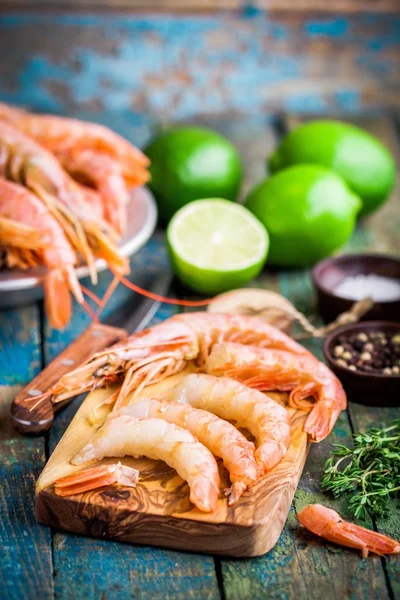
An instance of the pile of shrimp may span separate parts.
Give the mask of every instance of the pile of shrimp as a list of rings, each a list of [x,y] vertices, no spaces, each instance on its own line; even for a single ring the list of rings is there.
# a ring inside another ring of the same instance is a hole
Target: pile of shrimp
[[[191,501],[198,509],[208,512],[215,510],[218,501],[220,481],[216,458],[221,459],[230,477],[231,486],[226,492],[229,505],[236,503],[244,492],[281,461],[289,448],[291,437],[288,410],[266,395],[267,390],[289,391],[288,406],[310,412],[303,426],[311,441],[318,442],[329,434],[339,414],[346,406],[346,398],[342,386],[334,374],[292,338],[256,317],[200,312],[178,314],[95,355],[81,366],[65,375],[48,392],[34,399],[34,406],[48,398],[57,403],[87,391],[115,384],[105,402],[112,408],[110,414],[94,435],[72,460],[76,466],[108,457],[144,456],[165,461],[189,484]],[[158,398],[143,398],[143,388],[178,373],[183,375],[178,384]],[[82,472],[65,480],[67,490],[82,490],[83,478]],[[88,470],[88,485],[93,486],[93,481],[107,485],[108,479],[102,480],[97,470],[92,475]],[[243,435],[242,428],[253,436],[254,442]],[[189,374],[182,373],[183,369],[195,370]]]
[[[142,456],[163,461],[173,468],[189,486],[190,500],[198,510],[209,513],[215,511],[221,497],[219,470],[216,458],[222,460],[233,485],[224,491],[229,507],[238,502],[243,493],[283,459],[290,445],[291,436],[288,410],[262,392],[268,390],[288,391],[288,406],[309,412],[304,427],[311,441],[318,442],[330,433],[341,411],[346,408],[346,396],[337,377],[303,347],[279,330],[254,317],[211,313],[190,313],[177,315],[154,327],[132,336],[93,357],[83,365],[62,378],[51,390],[34,401],[39,402],[49,397],[56,402],[116,381],[122,385],[107,400],[114,405],[104,422],[71,460],[72,465],[82,465],[103,459]],[[330,541],[361,550],[364,557],[369,551],[379,554],[399,554],[400,544],[395,540],[344,521],[332,510],[320,505],[309,505],[298,514],[299,521],[312,532]],[[55,493],[64,497],[111,485],[135,486],[140,474],[130,467],[100,463],[55,481]],[[167,389],[161,398],[139,396],[144,387],[183,371],[190,363],[197,371],[182,376],[176,385]],[[253,434],[254,443],[242,434],[242,428]]]
[[[104,126],[63,117],[34,114],[0,103],[0,266],[24,268],[41,265],[47,267],[44,282],[46,311],[52,327],[63,328],[71,316],[71,292],[79,303],[84,304],[83,294],[74,270],[75,266],[82,261],[88,265],[93,284],[97,281],[95,262],[98,257],[104,259],[112,271],[121,277],[129,272],[128,261],[121,256],[117,245],[127,221],[126,213],[130,189],[146,182],[148,178],[148,159],[129,142]]]

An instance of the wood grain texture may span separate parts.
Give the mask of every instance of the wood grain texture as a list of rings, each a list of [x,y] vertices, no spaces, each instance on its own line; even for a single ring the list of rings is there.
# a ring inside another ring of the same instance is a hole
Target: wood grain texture
[[[366,12],[399,13],[399,8],[396,0],[333,0],[328,3],[323,0],[296,0],[295,4],[290,0],[257,0],[250,5],[244,0],[114,0],[71,0],[36,0],[35,9],[45,8],[92,9],[123,9],[131,11],[141,10],[165,12],[175,11],[184,12],[213,12],[225,10],[279,11],[297,11],[332,12],[336,11],[348,13],[362,13]],[[28,0],[13,0],[12,7],[30,8],[31,6]]]
[[[123,329],[112,327],[99,323],[92,323],[78,338],[44,369],[24,388],[15,396],[11,406],[11,416],[13,425],[19,433],[42,433],[50,429],[54,420],[54,414],[66,405],[71,399],[58,403],[53,403],[49,397],[37,404],[34,397],[44,393],[58,382],[62,376],[74,368],[78,367],[96,353],[119,341],[127,336],[127,332]]]
[[[34,488],[36,480],[45,463],[45,442],[43,438],[24,439],[12,428],[10,416],[10,407],[12,399],[21,390],[21,385],[10,385],[19,382],[23,384],[35,375],[40,368],[40,348],[39,311],[36,305],[15,311],[8,311],[0,314],[0,346],[1,350],[0,371],[0,537],[1,558],[0,581],[1,596],[13,600],[23,598],[41,598],[45,600],[53,598],[52,562],[51,551],[51,532],[37,523],[34,513]]]
[[[188,16],[177,14],[125,14],[121,13],[73,14],[30,12],[5,15],[0,20],[0,54],[8,59],[0,62],[0,100],[30,106],[41,111],[94,114],[97,120],[107,113],[122,113],[123,119],[115,118],[115,129],[130,122],[140,134],[140,125],[166,120],[170,122],[202,114],[229,115],[233,121],[241,114],[269,114],[283,111],[350,113],[385,107],[399,107],[398,61],[400,44],[397,15],[360,14],[356,15],[301,13],[286,11],[279,13],[261,13],[250,9],[239,14],[233,13]],[[136,142],[145,141],[140,135]]]
[[[399,131],[394,120],[390,118],[368,119],[363,118],[356,121],[360,125],[378,137],[389,147],[395,158],[398,169],[396,186],[388,203],[380,210],[366,221],[364,228],[371,234],[373,247],[380,251],[385,243],[385,252],[400,257],[400,174],[399,170],[400,160],[400,144]],[[400,419],[400,408],[373,407],[350,404],[349,413],[354,432],[363,431],[372,427],[380,427],[387,426],[395,419]],[[374,526],[376,530],[395,538],[399,538],[400,530],[400,500],[395,500],[389,503],[389,517],[374,520]],[[395,557],[389,556],[382,560],[394,599],[400,597],[400,561]]]
[[[221,493],[216,510],[210,514],[204,514],[190,504],[188,487],[176,473],[162,462],[145,459],[123,459],[123,463],[137,468],[140,472],[140,480],[135,489],[114,488],[97,490],[69,497],[59,497],[54,493],[53,486],[55,480],[82,469],[70,465],[70,460],[93,434],[97,427],[93,425],[94,408],[110,393],[104,390],[98,390],[87,397],[47,464],[37,484],[36,493],[36,513],[39,520],[44,524],[82,534],[115,539],[122,541],[234,556],[257,556],[265,553],[275,544],[282,530],[305,461],[307,450],[307,437],[302,430],[306,415],[303,411],[289,410],[292,427],[291,444],[285,457],[276,467],[244,493],[239,502],[234,507],[228,507],[222,490],[230,486],[227,472],[221,467]],[[143,390],[147,397],[163,397],[163,392],[176,384],[183,375],[179,374]],[[287,395],[281,394],[272,397],[285,404]]]

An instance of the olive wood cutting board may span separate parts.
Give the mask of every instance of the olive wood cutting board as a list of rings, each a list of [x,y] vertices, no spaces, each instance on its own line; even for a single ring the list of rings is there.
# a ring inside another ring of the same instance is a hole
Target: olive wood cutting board
[[[202,513],[189,502],[188,485],[165,463],[144,458],[103,459],[104,464],[120,461],[141,471],[136,488],[113,486],[67,497],[57,496],[54,491],[54,481],[81,469],[70,464],[70,460],[83,446],[106,416],[109,409],[105,406],[97,410],[97,423],[93,424],[93,409],[111,392],[98,389],[88,395],[50,458],[37,483],[36,490],[36,514],[39,521],[49,526],[76,533],[135,543],[239,557],[259,556],[267,552],[275,545],[283,528],[306,459],[309,443],[302,429],[307,413],[289,408],[292,430],[291,444],[285,457],[277,466],[246,491],[235,506],[229,507],[222,491],[231,485],[225,467],[220,463],[221,491],[217,509],[212,513]],[[161,398],[164,390],[176,384],[182,374],[178,374],[145,389],[142,395]],[[286,405],[287,394],[269,393],[275,400]]]

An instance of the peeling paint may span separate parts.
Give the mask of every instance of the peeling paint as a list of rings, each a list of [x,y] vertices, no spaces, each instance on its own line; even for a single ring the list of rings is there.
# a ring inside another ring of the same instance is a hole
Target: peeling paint
[[[115,111],[130,111],[157,119],[186,119],[195,114],[269,112],[284,109],[306,112],[357,112],[367,107],[399,106],[399,82],[397,67],[400,48],[400,19],[393,16],[369,15],[311,19],[304,16],[263,14],[249,5],[244,14],[237,16],[177,16],[159,15],[23,14],[5,15],[0,18],[0,54],[8,58],[0,63],[0,98],[5,101],[28,105],[41,110],[67,112],[84,109]]]

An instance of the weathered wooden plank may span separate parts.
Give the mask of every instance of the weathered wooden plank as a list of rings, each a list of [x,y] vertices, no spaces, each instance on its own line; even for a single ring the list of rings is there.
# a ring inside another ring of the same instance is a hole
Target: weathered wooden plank
[[[390,199],[382,208],[367,219],[364,225],[365,229],[370,232],[371,239],[370,250],[382,251],[400,257],[400,195],[399,172],[398,173],[396,186],[393,191]],[[349,412],[354,431],[364,431],[369,428],[387,426],[395,419],[400,419],[400,408],[372,407],[350,403]],[[400,166],[400,147],[399,138],[395,122],[391,118],[385,117],[378,119],[369,119],[361,118],[352,121],[379,137],[389,148],[395,156],[396,164]],[[399,539],[400,525],[400,501],[390,502],[389,514],[387,518],[374,519],[374,523],[377,530]],[[385,557],[383,563],[393,597],[400,597],[400,562],[393,557]]]
[[[383,573],[380,564],[369,571],[360,566],[358,555],[353,555],[349,559],[345,553],[334,554],[325,548],[311,542],[311,549],[304,553],[305,542],[303,533],[295,518],[296,510],[301,508],[308,502],[314,501],[319,492],[319,474],[330,447],[328,441],[312,447],[287,523],[275,548],[266,557],[242,561],[221,560],[221,568],[226,599],[267,598],[295,597],[298,593],[319,599],[321,593],[328,598],[342,597],[348,590],[349,580],[353,580],[350,589],[366,598],[385,597],[386,589]],[[247,190],[265,176],[265,158],[276,145],[276,130],[271,121],[253,117],[251,127],[247,120],[238,120],[233,127],[230,120],[219,121],[219,130],[236,143],[244,162],[245,180]],[[257,281],[250,284],[280,291],[302,311],[308,313],[313,312],[311,283],[305,271],[294,271],[278,275],[276,271],[265,269]],[[336,440],[351,439],[351,432],[347,417],[343,414],[335,430]],[[343,575],[333,587],[329,573],[340,569]],[[314,343],[311,350],[320,355],[321,348],[319,343]],[[209,117],[204,122],[212,127],[215,121]]]
[[[34,482],[45,464],[45,438],[23,438],[12,429],[10,417],[10,406],[12,398],[19,391],[21,386],[17,384],[26,382],[39,371],[41,362],[40,349],[39,312],[36,305],[15,311],[0,312],[0,464],[0,543],[2,557],[0,569],[0,583],[1,595],[10,599],[29,598],[42,598],[46,600],[53,597],[51,545],[51,536],[48,530],[36,522],[34,511]]]
[[[397,71],[399,41],[396,16],[390,15],[305,14],[286,11],[274,14],[248,10],[238,14],[233,12],[190,17],[182,15],[102,14],[22,13],[4,14],[0,20],[0,54],[8,59],[0,62],[0,98],[5,101],[29,105],[43,111],[72,112],[78,109],[131,112],[137,119],[142,114],[174,120],[197,114],[232,114],[232,121],[238,113],[265,114],[269,111],[334,112],[356,112],[366,108],[398,107],[400,98]]]
[[[296,512],[309,503],[319,501],[336,509],[346,518],[352,517],[346,509],[346,501],[336,501],[327,495],[321,492],[320,483],[324,462],[329,455],[332,443],[352,444],[352,429],[346,413],[342,414],[330,438],[317,445],[313,445],[301,479],[287,524],[282,535],[275,548],[265,557],[239,563],[231,561],[223,561],[221,567],[226,598],[273,598],[305,596],[312,598],[326,597],[327,599],[341,597],[386,598],[388,593],[383,566],[380,560],[376,558],[369,562],[361,561],[359,555],[318,541],[298,524],[295,516]],[[315,303],[311,280],[308,271],[298,271],[280,272],[278,279],[281,293],[295,304],[298,309],[315,320]],[[367,236],[368,226],[363,223],[361,233],[357,232],[355,243],[363,249],[371,242]],[[314,340],[306,344],[315,355],[322,359],[322,341]],[[393,212],[397,212],[396,200],[392,198],[388,204],[393,219]],[[340,573],[340,577],[332,578],[331,573]],[[299,119],[292,119],[290,125],[298,123]],[[395,572],[389,576],[394,581]],[[387,568],[393,568],[390,560]],[[268,286],[268,278],[263,281]],[[372,235],[377,235],[375,228]]]
[[[360,0],[332,0],[329,4],[322,0],[297,0],[294,6],[292,0],[258,0],[249,6],[245,0],[120,0],[85,0],[84,4],[81,0],[62,0],[61,3],[55,0],[38,0],[35,4],[35,9],[46,8],[55,8],[81,9],[85,8],[100,9],[123,9],[132,11],[139,10],[167,12],[171,11],[188,12],[213,12],[225,10],[250,10],[254,12],[265,10],[274,11],[300,11],[329,12],[362,13],[367,12],[398,13],[398,5],[396,0],[374,0],[370,1]],[[30,8],[29,0],[13,0],[12,8]]]
[[[329,454],[332,443],[350,443],[352,434],[346,412],[340,417],[330,438],[318,444],[312,445],[284,532],[274,549],[264,557],[238,563],[231,561],[223,561],[222,568],[224,587],[227,600],[239,598],[284,598],[306,597],[311,599],[324,597],[328,600],[343,597],[374,598],[387,598],[387,591],[384,573],[379,559],[364,563],[356,552],[350,552],[320,541],[306,532],[297,522],[296,513],[309,503],[320,502],[337,510],[346,517],[350,517],[344,502],[334,500],[321,492],[320,481],[323,465]],[[314,316],[310,278],[307,271],[280,272],[279,279],[281,292],[301,310],[307,314]],[[321,359],[321,342],[316,340],[306,343],[307,347]],[[340,573],[340,577],[332,577],[332,573]]]
[[[360,431],[365,431],[373,427],[382,427],[389,426],[394,419],[400,419],[400,408],[378,407],[372,407],[350,403],[349,410],[352,426],[355,432]],[[389,511],[388,516],[384,518],[374,519],[374,524],[377,531],[388,535],[396,539],[400,538],[400,504],[399,500],[395,500],[389,503]],[[383,564],[386,571],[390,587],[394,598],[400,597],[400,565],[397,557],[389,556],[383,559]]]
[[[220,598],[213,558],[152,548],[125,545],[67,534],[54,532],[53,538],[56,597],[62,599],[71,598],[71,592],[77,600],[103,597],[108,599],[124,597],[133,598],[155,598],[178,599],[203,597],[212,600]],[[157,232],[150,242],[133,258],[131,263],[133,278],[140,281],[144,272],[148,275],[163,271],[168,268],[166,250],[162,241],[163,233]],[[49,331],[47,323],[45,327],[48,336],[44,348],[46,363],[61,351],[69,341],[78,335],[88,323],[89,317],[77,309],[66,332]],[[53,450],[69,424],[80,400],[74,402],[55,419],[55,423],[49,435],[49,450]],[[104,311],[105,316],[129,298],[133,293],[120,285]],[[170,316],[176,310],[173,306],[162,305],[152,321],[153,324]],[[101,296],[112,278],[107,272],[100,275],[99,285],[92,289]]]

